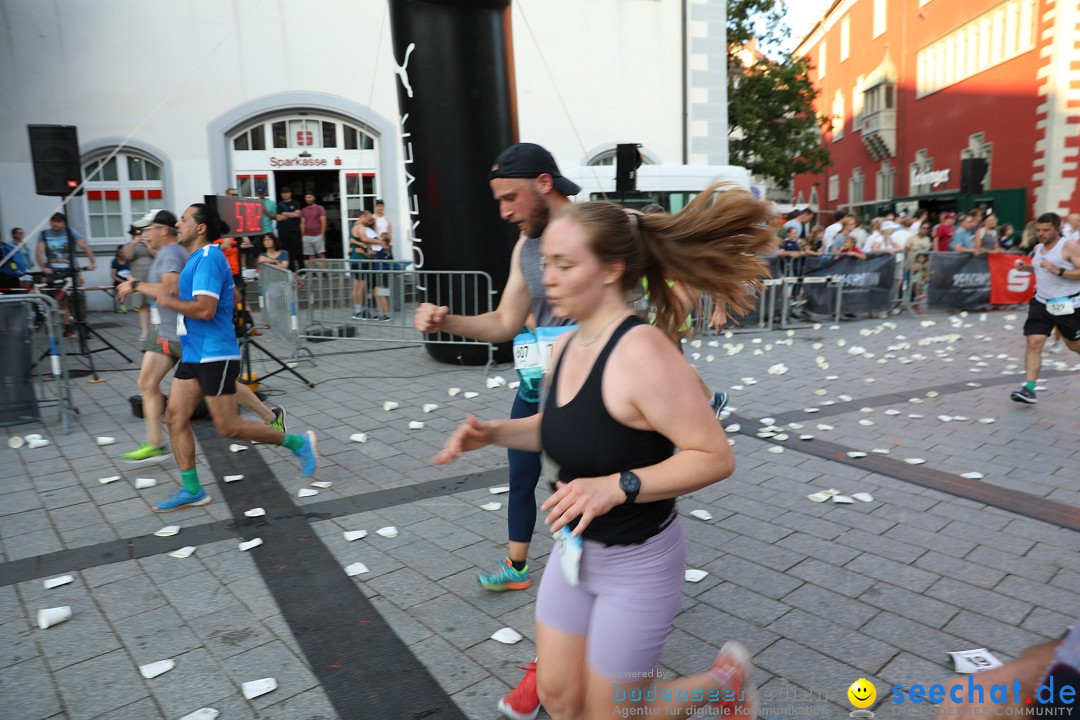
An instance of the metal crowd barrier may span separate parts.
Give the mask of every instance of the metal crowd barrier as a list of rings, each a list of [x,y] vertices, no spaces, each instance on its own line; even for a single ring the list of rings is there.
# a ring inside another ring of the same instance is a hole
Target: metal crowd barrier
[[[491,277],[483,271],[438,271],[406,269],[410,263],[386,260],[318,260],[296,274],[299,319],[298,339],[313,342],[341,339],[396,343],[428,343],[485,346],[488,350],[489,365],[493,360],[494,346],[489,343],[444,333],[422,334],[414,329],[413,320],[415,308],[423,302],[449,306],[454,314],[477,315],[494,310],[494,289]]]
[[[291,270],[264,263],[259,269],[259,302],[263,320],[275,335],[289,344],[293,351],[291,360],[297,360],[300,351],[299,308],[295,274]]]
[[[72,389],[63,342],[63,316],[56,301],[45,295],[37,293],[0,295],[0,305],[22,305],[30,344],[29,350],[31,360],[30,381],[34,389],[34,396],[38,408],[58,407],[62,429],[65,434],[70,432],[71,415],[74,411]],[[47,357],[49,365],[43,367]]]

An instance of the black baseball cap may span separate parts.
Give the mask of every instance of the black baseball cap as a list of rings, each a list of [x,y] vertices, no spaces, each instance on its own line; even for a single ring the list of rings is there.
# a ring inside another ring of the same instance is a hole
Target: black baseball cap
[[[63,213],[55,212],[50,219],[52,221],[56,221],[67,222],[66,217]]]
[[[561,175],[552,155],[544,148],[534,143],[518,143],[507,148],[501,152],[491,170],[490,179],[501,178],[535,178],[542,174],[551,174],[554,186],[565,195],[570,196],[578,194],[581,190],[579,186]]]
[[[150,212],[132,224],[132,227],[142,229],[154,224],[175,227],[177,223],[177,219],[175,215],[169,211],[163,209]]]

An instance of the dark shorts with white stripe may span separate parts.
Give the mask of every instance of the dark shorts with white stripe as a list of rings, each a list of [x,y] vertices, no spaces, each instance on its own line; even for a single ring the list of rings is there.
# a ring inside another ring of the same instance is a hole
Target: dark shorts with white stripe
[[[240,359],[229,360],[201,363],[189,363],[181,362],[177,367],[174,378],[178,380],[198,380],[204,396],[219,396],[236,394],[236,383],[240,369]]]

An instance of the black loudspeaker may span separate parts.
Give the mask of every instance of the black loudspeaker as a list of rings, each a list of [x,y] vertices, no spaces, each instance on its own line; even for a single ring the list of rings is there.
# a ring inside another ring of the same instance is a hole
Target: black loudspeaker
[[[636,169],[643,163],[638,149],[641,145],[636,143],[617,144],[616,153],[616,183],[615,188],[617,192],[624,192],[635,191],[637,187]]]
[[[964,158],[961,164],[961,177],[960,190],[961,194],[978,194],[984,192],[984,182],[988,167],[987,161],[982,158]]]
[[[77,189],[79,195],[84,193],[79,187],[82,180],[81,163],[76,126],[44,125],[28,125],[30,145],[37,194],[49,196],[67,196]]]

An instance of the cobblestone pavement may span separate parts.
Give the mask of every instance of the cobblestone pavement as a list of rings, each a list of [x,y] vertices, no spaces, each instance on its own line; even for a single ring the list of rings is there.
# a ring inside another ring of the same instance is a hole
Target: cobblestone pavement
[[[532,612],[536,590],[488,594],[474,581],[503,551],[506,509],[483,511],[491,487],[505,483],[503,451],[482,450],[445,469],[427,463],[466,412],[489,418],[507,415],[513,390],[486,387],[484,370],[438,365],[417,346],[389,347],[342,340],[312,346],[317,358],[298,367],[317,385],[310,390],[286,374],[263,384],[271,403],[287,406],[291,430],[316,429],[323,461],[318,478],[334,484],[313,497],[297,498],[303,483],[289,453],[263,446],[233,455],[201,423],[198,464],[214,503],[162,517],[149,508],[179,481],[174,462],[133,467],[115,459],[142,439],[143,427],[129,407],[137,373],[109,351],[94,356],[107,383],[74,382],[79,413],[66,436],[50,409],[41,423],[4,429],[0,459],[0,719],[176,719],[201,707],[217,708],[222,719],[337,719],[346,694],[430,693],[448,699],[434,717],[495,718],[495,701],[520,678],[518,666],[534,659]],[[685,348],[707,381],[732,393],[736,474],[679,502],[690,543],[688,565],[710,573],[684,589],[684,604],[662,658],[664,672],[691,673],[706,669],[723,641],[739,638],[753,651],[765,712],[838,715],[850,711],[845,689],[860,676],[878,685],[877,717],[928,716],[927,705],[892,704],[888,687],[942,681],[951,673],[947,651],[986,647],[1003,661],[1062,631],[1080,609],[1080,532],[1077,438],[1080,377],[1069,372],[1077,356],[1046,354],[1038,406],[1011,403],[1007,395],[1022,379],[1022,315],[998,313],[876,320],[704,339]],[[135,318],[102,314],[92,318],[105,335],[128,350],[137,346]],[[805,496],[829,488],[874,496],[871,502],[814,504]],[[35,623],[39,608],[71,605],[72,619],[43,631]],[[352,648],[345,668],[308,640],[317,634]],[[278,689],[250,701],[241,696],[240,682],[276,677]],[[46,448],[9,450],[6,439],[37,431],[53,441]],[[284,551],[285,535],[309,542],[313,569]],[[139,665],[172,658],[176,669],[150,680],[140,676]],[[543,568],[550,541],[538,523],[531,567]],[[488,639],[504,626],[525,636],[514,646]],[[46,591],[42,579],[71,573],[75,581]],[[266,517],[244,518],[244,502],[266,504]],[[789,437],[759,438],[758,429],[773,422]],[[184,528],[172,539],[151,536],[166,523]],[[198,549],[186,560],[164,554],[189,543]],[[341,567],[362,561],[370,572],[348,578]],[[242,553],[236,542],[262,536],[265,545]],[[231,467],[247,477],[226,487],[219,479]],[[370,535],[348,543],[342,531],[361,529]],[[139,476],[157,479],[155,488],[135,490]],[[374,532],[391,524],[400,532],[390,540]],[[285,584],[274,573],[306,569]],[[117,444],[99,448],[94,437],[116,436]],[[696,508],[712,513],[707,523],[688,516]],[[356,431],[369,434],[365,444],[348,442]],[[256,371],[269,372],[271,364],[256,358]],[[488,373],[513,379],[504,365]],[[449,396],[451,386],[479,394]]]

